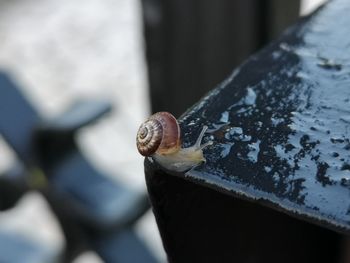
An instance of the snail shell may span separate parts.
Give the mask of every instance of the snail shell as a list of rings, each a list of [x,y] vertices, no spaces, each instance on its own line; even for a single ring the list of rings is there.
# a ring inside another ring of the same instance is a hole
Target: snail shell
[[[164,155],[175,153],[179,151],[181,146],[180,133],[180,128],[176,119],[173,115],[167,112],[158,112],[150,117],[149,119],[142,123],[138,131],[136,140],[137,142],[137,148],[140,154],[144,156],[150,156],[155,153],[159,154]]]
[[[191,147],[181,148],[180,132],[180,128],[176,119],[174,116],[167,112],[160,112],[153,115],[139,127],[136,140],[138,151],[144,156],[152,156],[153,161],[154,160],[166,169],[181,172],[188,170],[206,161],[203,154],[203,149],[213,143],[212,141],[208,141],[202,145],[201,142],[208,127],[204,125],[196,141]]]

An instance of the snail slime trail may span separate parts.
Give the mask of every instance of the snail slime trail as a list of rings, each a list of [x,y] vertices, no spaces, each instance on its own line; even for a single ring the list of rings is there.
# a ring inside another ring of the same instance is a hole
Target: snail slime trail
[[[204,126],[196,142],[193,146],[186,148],[181,148],[181,134],[180,127],[175,117],[171,114],[167,112],[158,112],[151,116],[143,123],[141,125],[137,133],[136,143],[139,153],[144,156],[150,156],[166,169],[181,172],[188,170],[197,165],[205,161],[203,154],[203,148],[204,148],[212,144],[211,140],[201,146],[201,142],[208,127]]]

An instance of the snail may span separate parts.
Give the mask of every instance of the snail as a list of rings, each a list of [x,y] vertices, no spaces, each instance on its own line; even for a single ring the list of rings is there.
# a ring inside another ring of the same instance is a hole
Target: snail
[[[143,123],[141,125],[138,131],[136,140],[139,153],[144,156],[150,156],[162,166],[170,170],[181,172],[188,170],[201,163],[206,161],[203,155],[202,149],[212,144],[212,140],[206,143],[201,145],[202,139],[208,127],[204,126],[197,140],[193,146],[186,148],[181,148],[181,138],[179,125],[175,117],[171,114],[167,112],[158,112],[153,115]]]

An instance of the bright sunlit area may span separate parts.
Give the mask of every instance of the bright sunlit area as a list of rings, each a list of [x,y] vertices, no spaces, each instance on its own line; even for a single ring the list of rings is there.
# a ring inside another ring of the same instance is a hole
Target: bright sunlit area
[[[299,3],[301,4],[300,9],[300,14],[302,15],[306,15],[317,9],[320,6],[326,2],[326,0],[303,0]]]
[[[144,58],[140,2],[135,0],[85,1],[39,1],[26,0],[22,1],[4,1],[0,3],[0,67],[14,79],[25,95],[44,118],[50,118],[62,112],[77,99],[108,99],[114,107],[112,113],[97,123],[81,130],[77,139],[81,148],[90,160],[99,170],[132,188],[145,189],[143,170],[143,159],[137,152],[135,146],[135,135],[139,124],[149,113],[146,71]],[[63,238],[56,220],[49,210],[44,198],[38,194],[30,193],[21,202],[19,206],[10,211],[0,214],[0,227],[24,229],[26,224],[30,231],[33,220],[29,221],[29,217],[36,217],[34,221],[41,225],[42,236],[27,230],[26,234],[36,235],[42,242],[63,246]],[[153,216],[150,211],[137,223],[137,233],[161,261],[165,259]],[[4,171],[13,165],[15,155],[5,142],[1,139],[0,154],[0,170]],[[83,255],[75,262],[101,262],[97,255],[92,252]],[[13,213],[17,215],[17,220],[12,220]],[[28,218],[24,222],[20,222],[22,218]]]
[[[10,75],[26,97],[44,119],[49,119],[61,113],[78,99],[98,99],[111,101],[113,108],[112,113],[78,132],[77,140],[80,148],[95,167],[111,178],[139,191],[146,191],[143,167],[143,159],[138,153],[135,146],[135,137],[139,125],[150,113],[147,72],[145,59],[141,1],[133,0],[91,0],[81,1],[65,0],[61,1],[49,0],[0,1],[0,69]],[[53,250],[62,250],[65,245],[64,237],[59,223],[44,197],[36,192],[30,192],[21,198],[16,207],[0,213],[0,230],[16,231],[47,245]],[[166,258],[152,212],[149,210],[135,225],[137,235],[160,262],[165,262]],[[0,174],[5,172],[16,164],[16,154],[0,135]],[[319,0],[302,0],[300,15],[309,14],[325,1]],[[76,259],[75,263],[91,263],[104,262],[94,251],[87,251]],[[40,225],[40,229],[33,228],[33,224]]]

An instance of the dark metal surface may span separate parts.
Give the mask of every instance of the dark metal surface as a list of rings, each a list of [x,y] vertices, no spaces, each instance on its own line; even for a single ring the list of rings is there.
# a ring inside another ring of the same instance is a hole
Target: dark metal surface
[[[339,260],[342,256],[342,237],[333,231],[310,224],[274,210],[263,206],[256,202],[245,201],[217,191],[217,186],[213,189],[189,181],[177,176],[173,176],[161,169],[156,165],[146,162],[146,178],[151,202],[165,250],[171,263],[211,263],[215,262],[226,263],[238,262],[243,263],[286,263],[335,262],[349,262]]]
[[[310,17],[303,19],[284,33],[280,39],[253,56],[240,67],[234,71],[230,77],[184,114],[180,119],[183,135],[184,145],[188,146],[194,143],[203,125],[209,125],[209,130],[204,140],[214,140],[214,145],[205,149],[206,163],[183,174],[167,172],[227,194],[268,206],[288,214],[337,231],[346,234],[350,233],[350,54],[350,3],[346,0],[333,1]]]

